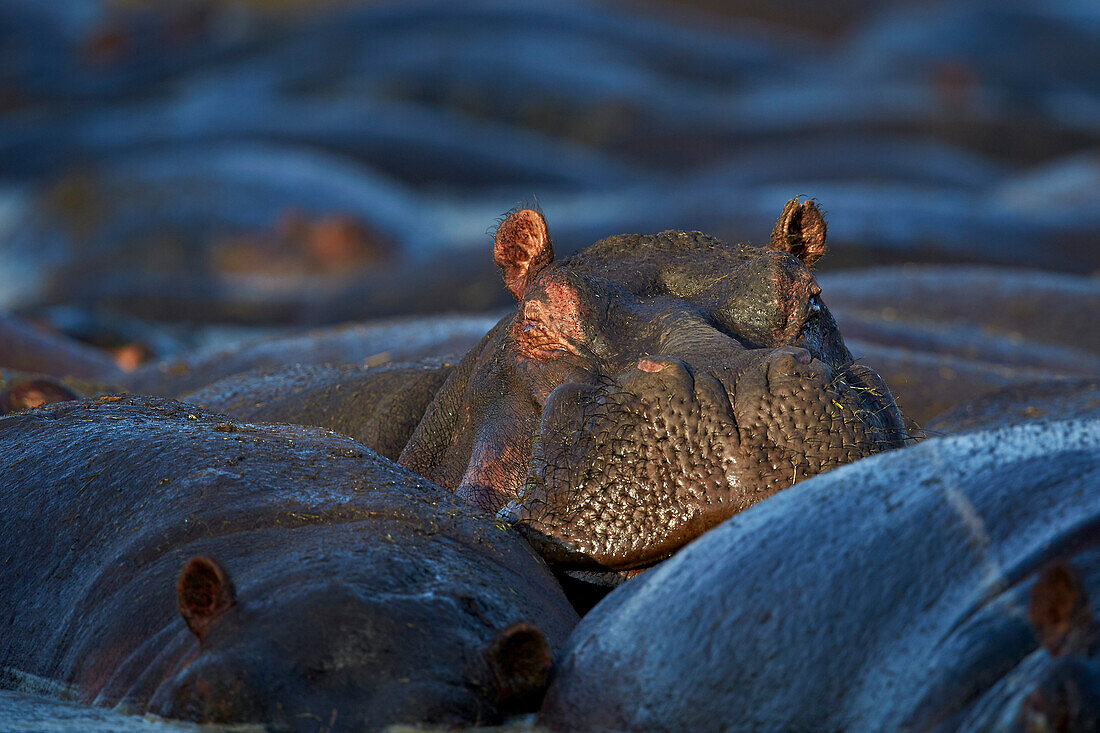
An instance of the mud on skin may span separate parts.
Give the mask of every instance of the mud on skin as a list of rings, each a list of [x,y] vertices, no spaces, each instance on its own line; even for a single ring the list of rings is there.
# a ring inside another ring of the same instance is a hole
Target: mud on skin
[[[813,202],[793,200],[784,208],[766,248],[728,244],[695,231],[610,237],[561,262],[556,263],[547,223],[539,212],[524,208],[504,218],[495,234],[494,257],[518,305],[459,364],[427,410],[399,463],[514,523],[545,557],[580,573],[613,571],[607,578],[654,563],[715,524],[803,478],[908,441],[901,417],[887,387],[872,370],[854,364],[809,268],[825,253],[826,222]]]
[[[0,499],[6,508],[0,524],[0,620],[0,667],[71,685],[82,701],[203,722],[257,722],[273,730],[365,730],[396,723],[471,724],[537,708],[554,653],[561,648],[577,617],[541,559],[514,534],[453,497],[342,436],[309,427],[241,424],[191,405],[159,399],[107,397],[45,406],[0,418]]]

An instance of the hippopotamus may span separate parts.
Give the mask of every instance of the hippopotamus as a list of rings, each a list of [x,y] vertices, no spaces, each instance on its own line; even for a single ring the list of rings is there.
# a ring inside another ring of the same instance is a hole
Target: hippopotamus
[[[679,546],[741,509],[816,473],[907,442],[908,434],[888,388],[873,371],[854,363],[809,268],[825,254],[826,224],[813,201],[790,200],[780,215],[767,247],[729,244],[695,231],[611,237],[557,263],[545,217],[535,209],[520,209],[503,218],[494,235],[493,256],[516,303],[456,364],[444,359],[434,365],[392,364],[381,370],[320,365],[257,369],[184,394],[185,399],[245,420],[274,420],[316,425],[350,434],[459,497],[515,526],[558,570],[609,584],[671,555]],[[338,331],[266,343],[229,359],[208,358],[183,369],[148,367],[132,376],[161,389],[184,389],[198,378],[288,352],[309,364],[371,353],[362,343],[395,355],[410,353],[408,348],[389,349],[370,337],[376,331],[360,327],[342,336]],[[453,318],[449,343],[469,329]]]
[[[239,423],[189,404],[160,399],[117,396],[47,405],[0,418],[0,500],[5,508],[0,527],[0,604],[3,626],[0,660],[6,678],[48,679],[70,687],[79,701],[201,722],[259,723],[273,730],[365,730],[396,723],[470,724],[536,708],[553,660],[577,618],[543,561],[507,527],[345,437],[317,428]]]
[[[613,236],[557,263],[546,219],[536,209],[518,209],[504,218],[494,233],[493,256],[517,305],[459,362],[427,409],[399,459],[401,465],[512,523],[555,565],[586,572],[635,571],[669,556],[681,545],[740,510],[819,472],[907,442],[907,432],[888,388],[874,372],[853,362],[810,269],[825,252],[826,222],[813,201],[791,200],[780,214],[767,247],[731,245],[697,231]]]
[[[366,367],[419,362],[425,359],[461,355],[474,347],[501,316],[438,314],[430,317],[404,317],[318,328],[304,332],[256,338],[218,348],[200,349],[197,353],[147,364],[122,378],[121,385],[132,393],[181,398],[201,389],[211,398],[215,392],[208,388],[219,380],[251,372],[259,391],[271,389],[261,383],[266,376],[276,377],[280,370],[339,365],[353,365]],[[245,385],[240,379],[227,384],[234,395],[241,395]]]
[[[66,337],[35,328],[31,325],[13,317],[0,314],[0,368],[30,372],[46,375],[110,382],[121,379],[124,373],[105,352]]]
[[[552,730],[1093,730],[1100,719],[1100,477],[1100,420],[1083,419],[1016,426],[927,440],[913,447],[875,456],[810,479],[726,521],[659,566],[613,590],[577,625],[537,720]]]
[[[63,384],[53,379],[17,379],[13,385],[5,386],[8,381],[0,371],[0,415],[6,414],[51,403],[77,399],[77,394]]]
[[[352,437],[390,460],[397,460],[427,408],[454,368],[455,363],[444,359],[427,359],[416,362],[400,362],[369,366],[329,364],[293,366],[275,370],[255,370],[223,379],[185,396],[186,401],[251,422],[279,422],[323,427]]]

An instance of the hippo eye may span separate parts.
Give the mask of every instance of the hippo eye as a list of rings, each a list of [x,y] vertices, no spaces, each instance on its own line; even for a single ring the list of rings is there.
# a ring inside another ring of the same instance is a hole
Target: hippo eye
[[[805,333],[816,321],[819,317],[822,309],[821,301],[816,294],[809,299],[807,304],[806,313],[803,324],[800,330],[800,335]]]

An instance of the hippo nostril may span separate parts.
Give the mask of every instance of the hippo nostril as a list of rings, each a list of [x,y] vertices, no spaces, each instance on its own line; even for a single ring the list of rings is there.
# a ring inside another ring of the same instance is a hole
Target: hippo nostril
[[[798,347],[792,347],[789,352],[798,363],[805,365],[809,364],[812,360],[812,356],[807,349]]]
[[[781,372],[793,376],[798,372],[798,365],[806,365],[810,364],[812,360],[812,356],[806,349],[795,347],[784,347],[775,351],[772,355],[770,360],[773,369],[777,369]]]

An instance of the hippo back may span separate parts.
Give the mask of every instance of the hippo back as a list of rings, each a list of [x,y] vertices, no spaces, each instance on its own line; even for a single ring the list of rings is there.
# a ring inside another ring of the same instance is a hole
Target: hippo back
[[[59,404],[0,418],[0,449],[6,468],[0,476],[0,496],[6,510],[0,521],[0,604],[5,618],[0,666],[73,685],[81,699],[199,720],[280,722],[273,700],[290,716],[322,700],[325,720],[338,711],[345,725],[371,727],[397,721],[492,719],[494,711],[478,702],[491,684],[481,656],[495,633],[512,624],[533,623],[545,634],[551,649],[561,648],[575,616],[543,563],[523,542],[439,488],[415,477],[348,438],[310,427],[241,424],[183,403],[155,398],[113,398]],[[235,610],[198,644],[177,611],[177,576],[190,559],[214,557],[235,583]],[[237,698],[248,700],[243,710],[212,713],[194,690],[215,690],[223,683],[248,687]]]
[[[1100,490],[1100,421],[1070,421],[929,440],[911,449],[875,456],[809,480],[728,520],[655,569],[623,585],[604,600],[578,626],[539,718],[553,729],[671,730],[675,729],[896,730],[900,728],[989,724],[1018,710],[1041,666],[1051,663],[1028,624],[1027,592],[1037,572],[1053,559],[1078,561],[1093,599],[1100,597]],[[1021,671],[1023,682],[1011,683],[1013,670]]]

